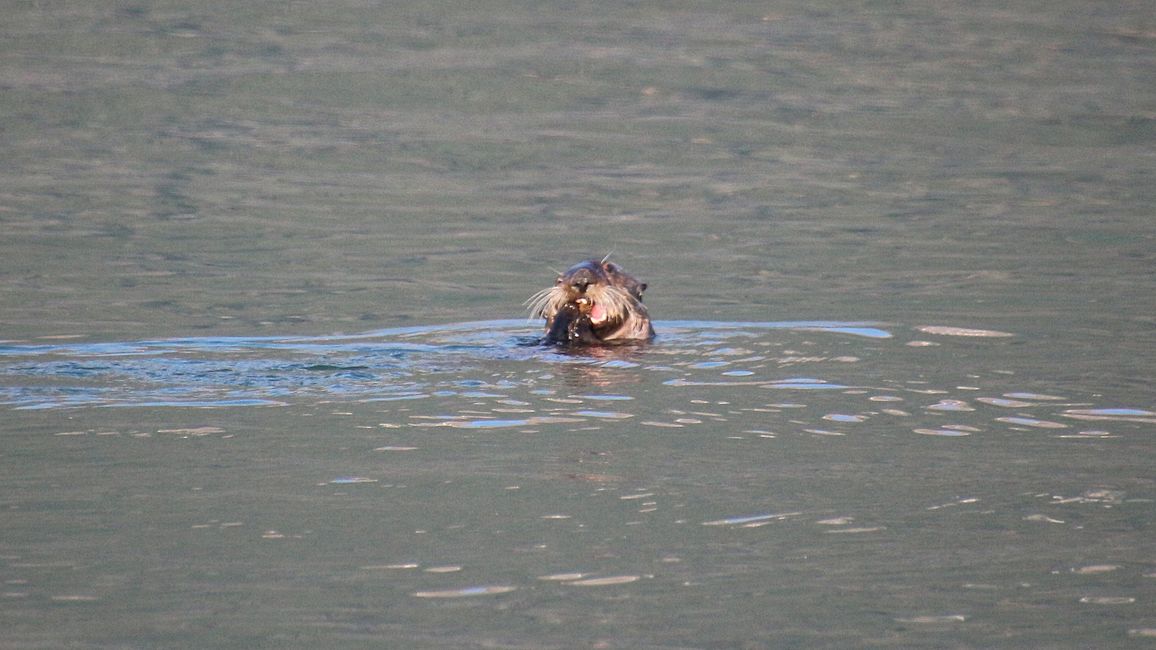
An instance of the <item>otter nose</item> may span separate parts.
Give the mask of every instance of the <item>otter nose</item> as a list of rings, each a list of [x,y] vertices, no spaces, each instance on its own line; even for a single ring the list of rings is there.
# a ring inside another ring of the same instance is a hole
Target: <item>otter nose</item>
[[[585,293],[586,289],[590,284],[594,283],[595,279],[590,271],[586,269],[579,269],[570,279],[570,286],[574,289],[581,293]]]

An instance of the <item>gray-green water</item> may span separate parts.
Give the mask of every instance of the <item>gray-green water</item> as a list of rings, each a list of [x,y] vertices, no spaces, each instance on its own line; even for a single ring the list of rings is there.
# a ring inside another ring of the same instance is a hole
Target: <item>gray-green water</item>
[[[1156,20],[1149,3],[549,3],[308,3],[22,2],[6,7],[0,37],[0,647],[778,648],[783,647],[1149,647],[1156,636],[1156,417],[1152,372],[1156,359]],[[643,279],[660,338],[645,348],[574,354],[528,345],[536,327],[519,319],[522,301],[576,259],[607,252]]]

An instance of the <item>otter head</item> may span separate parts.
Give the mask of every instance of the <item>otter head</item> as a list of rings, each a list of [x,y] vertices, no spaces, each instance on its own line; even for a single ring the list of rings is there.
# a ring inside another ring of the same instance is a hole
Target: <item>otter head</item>
[[[532,316],[545,318],[546,343],[578,343],[593,344],[613,342],[646,341],[654,336],[648,313],[642,302],[642,294],[647,286],[630,275],[616,264],[605,258],[585,260],[573,266],[557,278],[553,287],[538,292],[526,301]]]

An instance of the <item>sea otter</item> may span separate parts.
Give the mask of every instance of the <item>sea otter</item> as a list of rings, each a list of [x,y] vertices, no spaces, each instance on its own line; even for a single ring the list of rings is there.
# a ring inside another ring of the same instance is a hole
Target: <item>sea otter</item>
[[[642,293],[648,287],[607,258],[600,259],[594,258],[577,263],[557,278],[553,287],[537,292],[526,301],[532,317],[541,317],[546,319],[544,343],[556,344],[592,344],[636,342],[649,340],[655,336],[646,307],[642,304]]]

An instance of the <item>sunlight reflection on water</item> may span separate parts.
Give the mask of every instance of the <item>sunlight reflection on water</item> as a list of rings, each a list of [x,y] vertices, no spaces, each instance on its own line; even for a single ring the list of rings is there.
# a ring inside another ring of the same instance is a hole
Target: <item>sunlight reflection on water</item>
[[[286,399],[325,395],[381,400],[421,399],[438,390],[471,397],[486,397],[484,392],[468,393],[462,389],[474,382],[475,388],[488,385],[487,381],[451,378],[487,361],[594,364],[621,369],[637,367],[637,360],[615,356],[614,350],[592,350],[593,357],[534,344],[536,329],[519,320],[500,320],[421,327],[394,328],[357,334],[308,337],[215,337],[123,342],[0,345],[0,401],[19,409],[43,409],[85,406],[278,406]],[[702,321],[672,321],[658,323],[663,333],[656,346],[713,345],[741,331],[784,330],[846,334],[871,338],[889,338],[889,332],[864,325],[814,322],[759,323],[714,323]],[[814,380],[783,382],[783,388],[840,388]],[[698,360],[690,367],[710,370],[731,363]],[[591,399],[626,399],[630,396],[605,396]],[[430,382],[428,376],[446,376],[444,381]]]
[[[215,337],[125,342],[66,342],[0,345],[0,401],[16,411],[93,407],[184,408],[280,407],[319,400],[427,403],[409,422],[391,425],[467,429],[532,429],[625,420],[639,416],[643,426],[681,428],[734,419],[738,413],[778,413],[788,409],[821,410],[796,421],[803,432],[819,436],[843,436],[871,418],[890,418],[916,435],[965,438],[993,428],[1055,430],[1079,437],[1106,437],[1111,431],[1070,431],[1064,420],[1145,423],[1156,421],[1156,413],[1140,408],[1096,408],[1058,396],[1000,386],[931,387],[904,374],[883,374],[871,367],[886,359],[893,373],[918,368],[920,355],[934,354],[938,347],[910,347],[888,330],[864,323],[659,321],[660,337],[650,346],[566,349],[536,345],[535,329],[523,321],[499,320],[311,337]],[[685,390],[730,391],[732,406],[708,412],[684,401]],[[779,403],[763,398],[767,391],[830,394],[801,404]],[[541,386],[572,375],[582,389],[572,396]],[[936,333],[997,342],[1008,337],[987,337],[945,326],[933,329]],[[944,414],[973,415],[961,422],[937,422]],[[612,403],[631,406],[627,410],[608,410],[589,406]],[[770,438],[778,434],[754,424],[746,429]],[[784,370],[806,367],[812,376],[784,375]],[[906,408],[878,408],[878,402],[908,402]],[[631,385],[653,385],[644,396]]]

